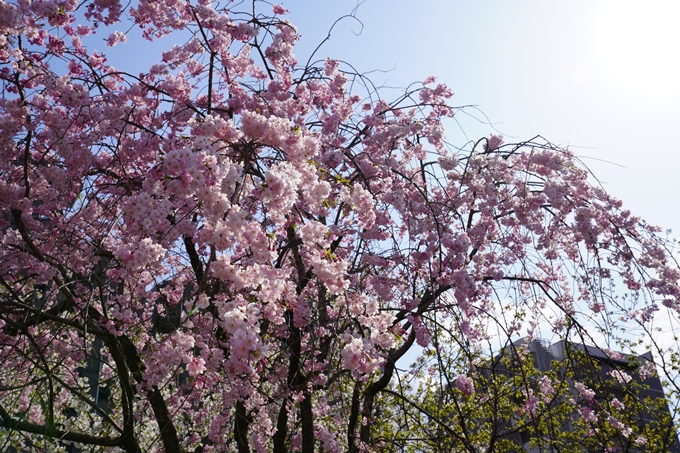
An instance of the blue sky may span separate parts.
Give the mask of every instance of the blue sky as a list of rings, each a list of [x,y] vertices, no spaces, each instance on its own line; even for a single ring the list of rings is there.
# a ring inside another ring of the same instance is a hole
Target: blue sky
[[[474,140],[497,129],[511,141],[519,141],[540,134],[552,142],[569,147],[594,171],[609,192],[625,201],[623,205],[655,225],[674,229],[674,236],[680,236],[680,216],[677,199],[680,194],[680,179],[676,174],[680,164],[680,112],[680,2],[574,1],[567,2],[422,0],[417,4],[400,0],[364,0],[355,13],[361,23],[347,18],[337,25],[330,40],[316,55],[347,60],[360,71],[385,70],[371,74],[376,84],[402,87],[432,74],[453,88],[455,105],[475,104],[490,119],[494,127],[462,115],[448,129],[449,140],[462,145],[465,135]],[[351,12],[357,0],[310,1],[282,0],[283,6],[290,10],[289,19],[303,36],[296,51],[302,63],[338,17]]]

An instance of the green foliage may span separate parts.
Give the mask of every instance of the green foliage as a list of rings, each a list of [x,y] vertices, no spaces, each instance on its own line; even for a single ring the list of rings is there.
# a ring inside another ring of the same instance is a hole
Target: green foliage
[[[665,399],[653,396],[649,385],[656,376],[643,381],[635,375],[641,364],[636,356],[626,360],[609,360],[585,352],[583,347],[565,343],[565,356],[559,361],[553,361],[546,372],[540,370],[535,358],[526,347],[509,344],[493,355],[440,344],[426,351],[392,388],[384,391],[379,400],[377,417],[371,421],[373,438],[381,443],[380,452],[436,453],[453,452],[482,452],[505,453],[530,451],[573,453],[588,451],[645,452],[669,452],[677,441],[676,429]],[[461,374],[473,377],[475,391],[468,396],[456,386],[456,377]],[[594,391],[591,401],[576,389],[583,388]],[[631,376],[629,382],[620,382],[617,377]]]

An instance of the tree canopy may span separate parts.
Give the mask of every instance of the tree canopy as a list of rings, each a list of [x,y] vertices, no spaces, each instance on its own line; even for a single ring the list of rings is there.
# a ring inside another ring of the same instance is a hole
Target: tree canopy
[[[446,142],[444,124],[460,110],[452,104],[450,89],[429,76],[390,100],[347,64],[331,59],[298,63],[293,52],[298,36],[283,7],[259,2],[72,0],[0,2],[0,412],[0,451],[168,452],[362,452],[517,451],[525,445],[545,451],[666,451],[677,439],[671,413],[664,408],[675,401],[678,354],[653,333],[662,313],[670,328],[678,317],[679,275],[671,244],[605,192],[573,154],[539,137],[507,145],[496,134],[458,147]],[[548,371],[539,369],[527,348],[514,344],[520,331],[536,337],[542,330],[571,344],[596,343],[608,359],[597,361],[576,346]],[[109,65],[102,45],[122,45],[135,36],[135,52],[144,52],[139,35],[150,41],[173,34],[176,44],[140,73]],[[666,380],[667,400],[643,395],[655,375]],[[633,353],[642,349],[653,353],[621,360],[614,351]]]

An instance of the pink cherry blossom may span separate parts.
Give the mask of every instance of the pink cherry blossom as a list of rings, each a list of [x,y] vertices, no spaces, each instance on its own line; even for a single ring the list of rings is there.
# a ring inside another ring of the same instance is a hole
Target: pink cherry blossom
[[[586,437],[599,441],[606,428],[645,446],[647,439],[630,420],[633,404],[598,394],[581,381],[571,387],[548,371],[501,377],[487,366],[497,342],[511,344],[520,332],[553,332],[563,340],[592,343],[592,322],[611,344],[632,344],[630,332],[650,332],[659,315],[677,318],[680,308],[680,276],[672,244],[599,187],[573,153],[542,140],[506,144],[497,135],[457,144],[445,127],[458,111],[451,89],[431,75],[397,94],[376,87],[348,63],[319,55],[298,61],[294,51],[300,36],[283,6],[210,0],[0,1],[0,382],[0,426],[0,444],[18,451],[62,451],[68,441],[81,450],[140,452],[352,451],[423,450],[418,437],[435,429],[449,435],[450,449],[483,450],[497,433],[480,428],[493,403],[507,413],[494,413],[494,427],[536,421],[561,403],[573,408],[573,425]],[[656,348],[629,372],[613,369],[607,377],[634,393],[637,376],[648,385],[656,375],[672,383],[678,363],[643,333],[639,339]],[[403,419],[415,433],[385,434]],[[657,368],[654,357],[672,361]],[[521,354],[518,367],[531,363]]]
[[[201,358],[195,358],[195,356],[187,366],[187,370],[191,376],[196,376],[203,373],[206,369],[205,365],[205,361]]]
[[[471,395],[475,392],[474,382],[471,377],[461,374],[456,377],[456,387],[467,396]]]
[[[281,15],[287,14],[288,10],[283,8],[281,5],[277,4],[272,7],[274,14]]]
[[[618,400],[617,398],[613,398],[611,401],[611,405],[616,408],[620,410],[624,410],[625,409],[625,405]]]
[[[589,402],[593,401],[593,400],[595,396],[595,392],[580,382],[575,382],[574,387],[578,392],[585,400]]]

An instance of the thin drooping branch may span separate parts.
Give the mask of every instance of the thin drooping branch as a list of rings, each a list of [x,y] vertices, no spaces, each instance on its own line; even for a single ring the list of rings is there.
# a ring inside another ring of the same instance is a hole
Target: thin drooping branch
[[[354,384],[351,399],[350,415],[347,426],[347,439],[348,449],[350,453],[355,453],[358,451],[356,442],[357,440],[357,433],[356,433],[360,411],[361,382],[358,379]]]
[[[203,285],[204,281],[204,273],[203,264],[196,250],[192,237],[185,237],[183,240],[187,253],[189,256],[191,265],[196,277],[197,282],[199,287]]]
[[[57,439],[80,443],[87,445],[94,445],[112,447],[117,446],[125,448],[126,453],[136,453],[140,450],[132,450],[128,448],[128,444],[124,436],[114,438],[93,436],[86,434],[60,430],[53,426],[39,425],[13,418],[1,404],[0,406],[0,421],[2,427],[11,431],[14,430],[37,434]]]
[[[249,431],[249,426],[252,421],[252,417],[248,414],[247,414],[245,406],[241,400],[236,404],[236,408],[234,418],[234,437],[237,445],[238,453],[250,453],[248,429]]]
[[[134,412],[134,404],[133,402],[135,394],[131,377],[128,371],[128,366],[122,346],[119,340],[113,335],[108,334],[100,337],[108,349],[116,365],[117,377],[121,387],[121,403],[123,415],[123,432],[121,436],[126,442],[128,453],[137,453],[140,449],[134,434],[135,421]]]
[[[276,426],[276,431],[272,438],[273,444],[273,453],[287,453],[286,443],[288,432],[288,415],[287,400],[283,400],[279,409]]]
[[[392,378],[396,367],[396,363],[412,346],[416,338],[415,328],[412,328],[407,339],[400,347],[389,352],[386,359],[382,374],[379,379],[368,385],[364,391],[363,400],[363,416],[366,420],[370,420],[373,414],[374,401],[377,394],[388,386]],[[434,304],[441,295],[450,289],[450,285],[442,285],[434,291],[426,291],[419,303],[415,314],[418,316],[428,310],[432,304]],[[366,423],[361,426],[360,435],[361,441],[368,444],[370,440],[371,427],[369,423]]]
[[[302,439],[302,446],[301,453],[314,453],[315,449],[314,442],[315,442],[314,429],[314,420],[312,396],[310,391],[307,390],[302,392],[303,399],[300,403],[300,416]]]
[[[161,439],[166,453],[182,453],[177,431],[175,427],[164,398],[158,387],[154,385],[147,392],[146,396],[151,406],[160,431]],[[128,337],[123,335],[117,338],[120,345],[120,349],[124,355],[126,364],[138,383],[143,384],[144,382],[143,373],[145,368],[134,344]]]

